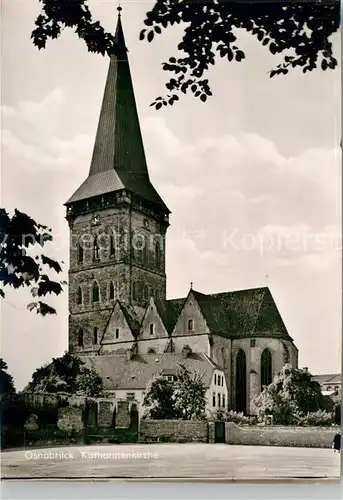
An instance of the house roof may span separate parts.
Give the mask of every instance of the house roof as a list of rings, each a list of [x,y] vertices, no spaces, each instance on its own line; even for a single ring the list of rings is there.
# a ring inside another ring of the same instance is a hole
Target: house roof
[[[118,355],[84,356],[82,359],[88,367],[94,367],[103,380],[105,390],[130,390],[139,389],[144,390],[149,382],[154,378],[165,373],[175,373],[180,362],[191,372],[201,374],[206,387],[210,387],[214,369],[220,369],[201,353],[191,353],[184,359],[180,353],[170,353],[154,354],[141,354],[133,355],[130,361],[125,355]]]
[[[119,15],[115,36],[117,47],[117,55],[110,58],[109,67],[100,114],[89,174],[88,177],[67,202],[66,205],[93,197],[123,189],[126,189],[169,213],[168,209],[150,182],[134,93],[130,68],[121,20]]]
[[[314,380],[320,384],[321,385],[325,384],[325,385],[329,384],[336,385],[340,385],[341,383],[341,374],[321,374],[317,375],[312,375],[312,380]]]
[[[199,292],[193,290],[192,292],[203,314],[211,333],[221,335],[230,338],[240,336],[260,336],[258,337],[270,336],[283,338],[291,340],[283,321],[271,294],[267,287],[205,295]]]

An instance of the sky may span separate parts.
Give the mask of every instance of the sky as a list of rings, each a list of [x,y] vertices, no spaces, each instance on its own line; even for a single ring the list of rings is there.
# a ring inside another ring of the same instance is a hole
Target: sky
[[[187,296],[191,282],[197,291],[208,293],[269,286],[289,333],[299,350],[299,367],[307,366],[312,373],[341,373],[341,176],[340,69],[303,74],[298,68],[286,76],[269,78],[268,73],[279,61],[246,32],[239,33],[239,42],[247,57],[241,64],[220,60],[208,74],[214,96],[204,103],[186,95],[173,106],[157,111],[149,106],[155,97],[165,93],[164,83],[169,79],[160,64],[178,53],[177,46],[182,36],[182,26],[169,29],[150,44],[138,39],[146,13],[154,3],[149,0],[123,1],[122,19],[151,180],[172,212],[167,237],[167,298]],[[1,205],[11,211],[15,208],[52,227],[55,240],[45,250],[50,256],[64,262],[64,276],[67,280],[69,232],[63,205],[88,174],[108,64],[107,58],[88,53],[84,44],[72,31],[65,31],[59,39],[48,43],[45,50],[37,51],[29,37],[40,9],[37,1],[2,0]],[[1,351],[19,391],[26,385],[35,369],[67,350],[68,291],[49,302],[57,307],[57,315],[43,318],[25,309],[31,298],[28,290],[8,291],[1,305]],[[117,1],[97,0],[90,3],[96,17],[109,30],[115,31]],[[340,46],[338,35],[333,40],[337,56]]]

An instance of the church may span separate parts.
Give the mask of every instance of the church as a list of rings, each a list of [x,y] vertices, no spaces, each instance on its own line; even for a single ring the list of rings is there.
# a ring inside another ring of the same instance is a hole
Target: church
[[[69,352],[78,355],[90,366],[94,366],[103,380],[106,392],[114,398],[134,400],[141,406],[147,384],[156,376],[165,376],[172,382],[176,376],[178,365],[181,361],[191,370],[202,374],[207,388],[207,410],[232,409],[252,415],[252,401],[287,362],[296,368],[298,364],[298,351],[286,328],[268,287],[208,294],[190,288],[184,298],[166,299],[166,267],[167,235],[170,211],[150,181],[137,110],[120,14],[116,29],[117,55],[110,58],[108,71],[90,168],[86,179],[65,204],[70,233],[69,304]]]

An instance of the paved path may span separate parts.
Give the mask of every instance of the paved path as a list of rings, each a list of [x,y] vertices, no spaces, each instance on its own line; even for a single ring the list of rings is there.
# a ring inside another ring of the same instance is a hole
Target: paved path
[[[220,444],[132,444],[128,445],[104,445],[80,446],[4,451],[1,455],[2,479],[27,478],[75,478],[92,478],[96,479],[107,478],[127,478],[144,479],[153,478],[217,480],[221,481],[234,480],[289,480],[302,478],[335,479],[339,477],[340,457],[330,449],[317,449],[235,446]]]

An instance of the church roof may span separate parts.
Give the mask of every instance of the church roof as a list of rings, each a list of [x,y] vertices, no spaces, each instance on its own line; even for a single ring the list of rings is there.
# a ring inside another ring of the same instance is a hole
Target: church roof
[[[154,378],[161,375],[176,373],[177,367],[181,363],[190,371],[201,375],[206,387],[210,387],[214,369],[221,370],[203,353],[190,353],[187,358],[183,358],[182,353],[170,353],[154,354],[140,354],[134,355],[129,361],[125,355],[107,355],[82,357],[82,359],[88,367],[93,367],[104,381],[104,390],[134,390],[140,389],[144,390],[150,381]]]
[[[105,88],[90,168],[89,176],[66,203],[68,204],[122,189],[126,189],[169,212],[167,208],[150,181],[145,155],[133,87],[130,69],[121,20],[119,15],[115,36],[117,44],[117,55],[110,58],[109,68]]]
[[[182,310],[186,299],[182,298],[180,299],[173,299],[165,301],[160,301],[162,300],[155,299],[155,304],[168,333],[172,333],[179,316]]]
[[[268,287],[259,288],[212,294],[207,295],[191,290],[200,307],[211,333],[220,335],[231,338],[245,336],[267,337],[270,336],[284,338],[291,340],[286,328]]]

